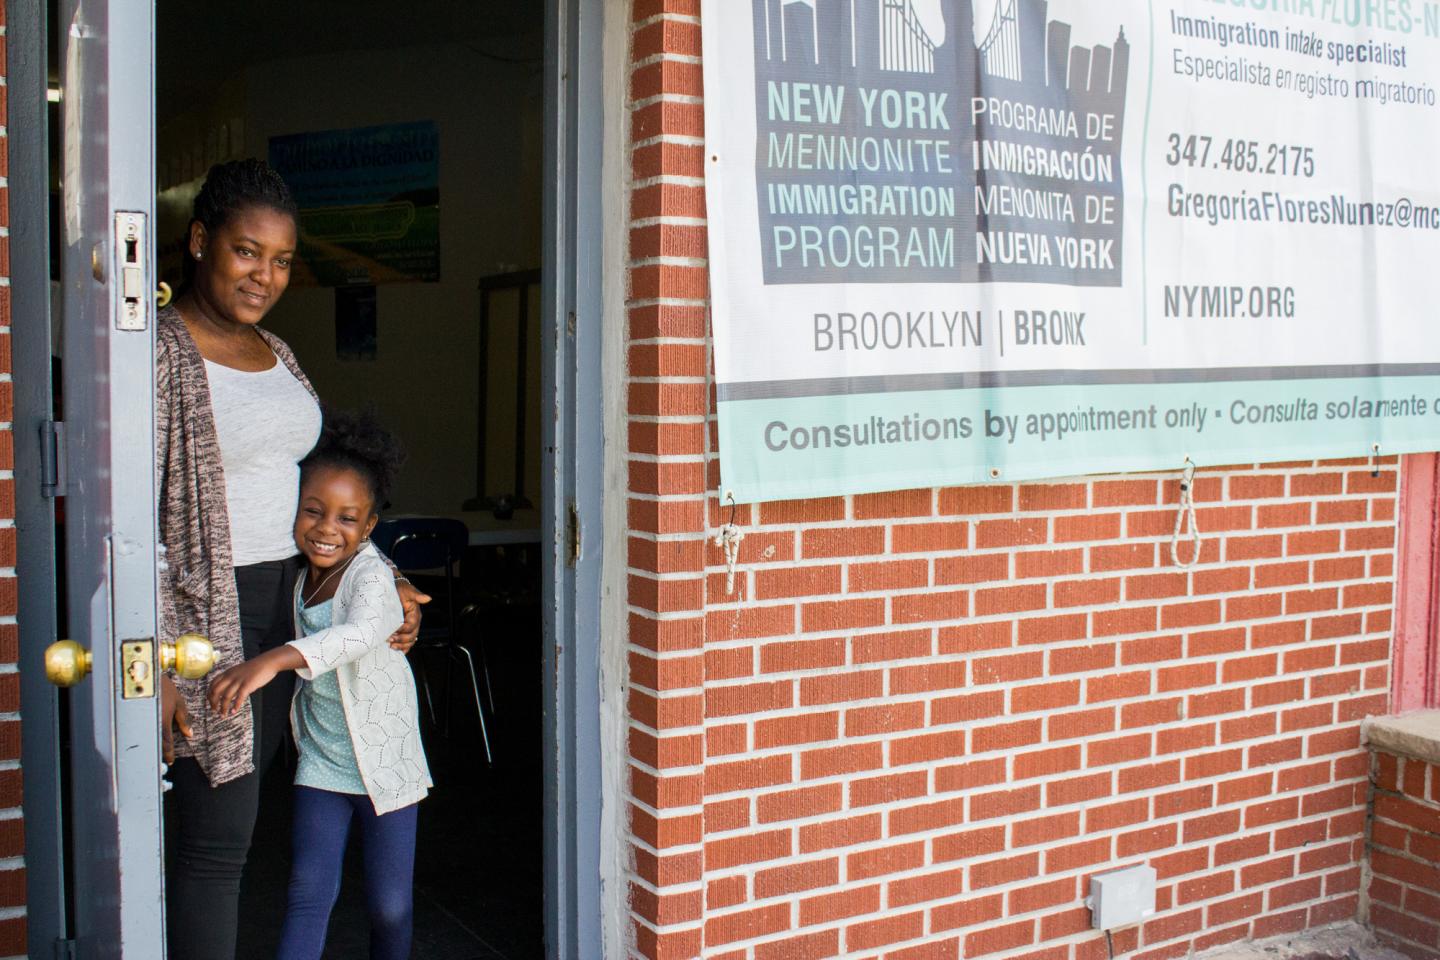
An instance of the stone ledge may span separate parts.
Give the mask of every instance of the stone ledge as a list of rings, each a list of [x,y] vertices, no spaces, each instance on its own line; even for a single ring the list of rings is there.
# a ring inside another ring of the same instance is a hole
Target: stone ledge
[[[1362,741],[1372,749],[1425,761],[1434,764],[1440,764],[1440,710],[1421,710],[1397,716],[1367,718],[1362,723]]]
[[[1256,941],[1249,941],[1219,946],[1193,955],[1193,960],[1409,960],[1405,954],[1379,943],[1372,931],[1353,921],[1346,921],[1333,925]]]

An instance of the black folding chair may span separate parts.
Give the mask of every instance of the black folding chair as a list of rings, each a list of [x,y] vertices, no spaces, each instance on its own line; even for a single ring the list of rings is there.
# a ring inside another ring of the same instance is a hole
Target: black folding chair
[[[469,531],[461,521],[448,518],[391,518],[379,522],[370,538],[417,587],[432,596],[432,601],[425,606],[415,649],[421,684],[432,725],[448,736],[453,670],[456,660],[462,660],[468,671],[487,763],[493,760],[474,656],[462,639],[461,622],[469,619],[461,608],[456,567],[469,543]],[[422,655],[429,651],[440,651],[446,654],[445,721],[442,727],[438,722],[427,668]],[[481,645],[481,667],[492,708],[493,699],[488,668]]]

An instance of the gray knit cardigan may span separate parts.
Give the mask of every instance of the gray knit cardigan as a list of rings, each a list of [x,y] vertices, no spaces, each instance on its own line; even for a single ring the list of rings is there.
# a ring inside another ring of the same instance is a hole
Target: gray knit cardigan
[[[157,315],[156,360],[156,459],[160,540],[164,550],[159,572],[159,632],[161,641],[172,641],[179,633],[196,632],[209,638],[216,651],[216,664],[206,679],[175,679],[193,721],[194,739],[177,738],[176,755],[194,757],[216,787],[253,771],[253,725],[249,705],[226,719],[210,712],[206,699],[210,677],[244,661],[237,590],[233,569],[224,474],[203,358],[178,311],[171,305]],[[316,394],[287,345],[272,333],[256,328],[276,355],[312,396]]]

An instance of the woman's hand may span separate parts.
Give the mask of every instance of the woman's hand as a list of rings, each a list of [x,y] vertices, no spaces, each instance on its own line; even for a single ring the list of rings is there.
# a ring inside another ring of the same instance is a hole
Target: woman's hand
[[[169,674],[161,674],[161,737],[163,761],[171,765],[174,761],[174,738],[173,729],[178,727],[180,734],[188,740],[194,736],[190,716],[185,703]]]
[[[288,644],[268,651],[254,658],[227,670],[211,681],[208,694],[208,702],[211,710],[221,717],[234,716],[250,695],[266,686],[281,670],[294,670],[304,666],[305,662],[298,650]]]
[[[398,579],[395,585],[404,613],[404,623],[389,639],[390,646],[406,654],[417,640],[421,619],[421,605],[430,602],[432,598],[416,589],[408,580]]]

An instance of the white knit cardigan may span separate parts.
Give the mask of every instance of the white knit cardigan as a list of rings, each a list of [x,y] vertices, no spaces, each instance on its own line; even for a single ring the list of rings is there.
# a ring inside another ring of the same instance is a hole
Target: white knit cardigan
[[[424,797],[432,783],[418,730],[418,704],[413,676],[405,655],[389,646],[388,639],[403,624],[403,611],[394,584],[394,575],[373,543],[361,547],[341,577],[333,599],[332,626],[309,636],[302,636],[297,615],[293,645],[303,657],[307,666],[295,672],[307,682],[333,669],[337,672],[338,687],[360,775],[378,816],[414,804]],[[296,586],[296,609],[305,579],[302,575]],[[290,720],[295,730],[294,702]]]

